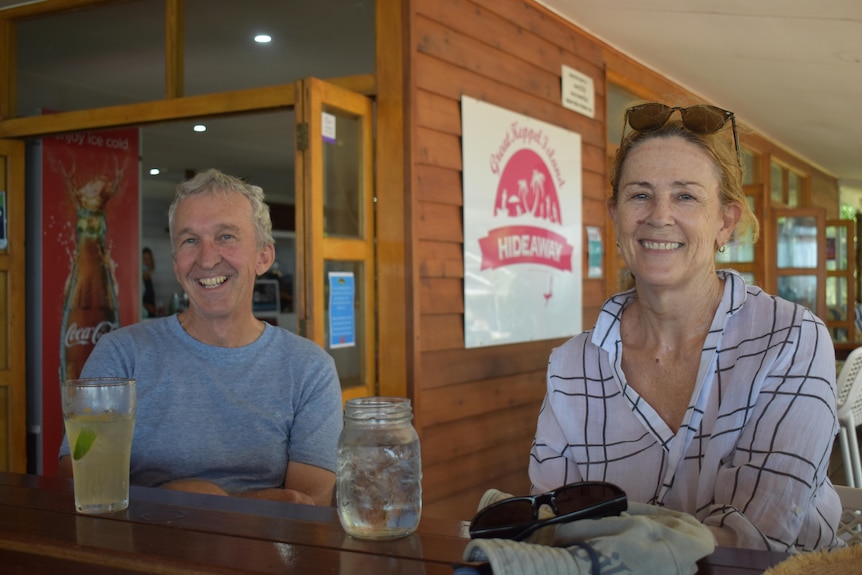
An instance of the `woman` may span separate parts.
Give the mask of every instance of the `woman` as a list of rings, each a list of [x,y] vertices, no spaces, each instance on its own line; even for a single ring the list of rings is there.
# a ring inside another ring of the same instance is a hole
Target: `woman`
[[[734,114],[709,105],[675,109],[653,102],[626,111],[627,128],[612,172],[613,193],[608,205],[620,250],[636,285],[607,300],[593,330],[580,334],[552,352],[547,374],[547,394],[538,421],[529,470],[535,494],[580,480],[603,480],[622,486],[630,499],[688,512],[712,529],[718,545],[793,551],[840,546],[835,534],[841,506],[826,472],[836,429],[834,349],[826,326],[810,310],[747,285],[735,271],[715,269],[715,253],[736,237],[757,238],[757,222],[743,194],[738,158],[725,127],[730,119],[736,143]]]

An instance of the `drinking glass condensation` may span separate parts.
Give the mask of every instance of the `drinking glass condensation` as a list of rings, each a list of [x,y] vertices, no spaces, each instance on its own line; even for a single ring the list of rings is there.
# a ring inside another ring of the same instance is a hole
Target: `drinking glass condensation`
[[[421,484],[421,458],[418,434],[411,423],[412,413],[409,399],[396,397],[368,397],[348,400],[345,405],[344,426],[338,442],[336,480],[336,496],[339,519],[346,533],[354,537],[365,539],[391,539],[406,536],[414,532],[420,520],[422,503]]]
[[[89,379],[68,379],[62,383],[62,407],[66,432],[72,458],[75,504],[78,512],[90,514],[112,513],[128,508],[129,491],[130,454],[135,421],[136,401],[136,383],[134,379],[124,378],[93,378]]]

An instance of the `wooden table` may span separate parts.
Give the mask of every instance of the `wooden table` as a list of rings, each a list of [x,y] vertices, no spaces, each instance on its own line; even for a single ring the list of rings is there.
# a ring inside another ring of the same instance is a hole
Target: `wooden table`
[[[72,481],[0,472],[0,572],[7,574],[55,573],[96,575],[142,573],[176,574],[221,573],[284,573],[357,575],[376,574],[452,574],[468,541],[464,522],[423,517],[418,532],[406,538],[390,541],[360,541],[343,533],[334,509],[237,498],[195,494],[132,486],[129,507],[126,511],[106,516],[89,516],[75,513]],[[699,575],[749,575],[761,572],[786,557],[778,553],[722,548],[700,562]]]

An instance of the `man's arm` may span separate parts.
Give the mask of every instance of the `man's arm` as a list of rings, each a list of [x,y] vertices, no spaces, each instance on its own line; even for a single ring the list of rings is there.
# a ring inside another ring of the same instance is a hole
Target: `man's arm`
[[[206,494],[221,495],[223,496],[229,494],[220,487],[209,481],[191,478],[193,479],[183,479],[171,481],[161,485],[158,487],[171,490]]]
[[[272,488],[247,492],[237,495],[241,497],[281,501],[323,506],[328,506],[332,505],[335,482],[335,474],[328,470],[312,465],[295,462],[288,462],[283,488]]]
[[[160,487],[173,490],[200,493],[223,495],[227,495],[226,492],[216,485],[208,481],[193,479],[182,479],[163,484]],[[58,466],[58,477],[72,480],[73,476],[72,460],[70,456],[63,456],[59,459]]]
[[[315,466],[294,462],[290,462],[287,467],[284,488],[272,488],[247,492],[236,495],[242,497],[324,506],[331,506],[333,502],[335,476],[333,472]],[[207,481],[194,479],[183,479],[166,483],[159,487],[174,490],[209,494],[228,495],[221,488]],[[64,456],[59,459],[58,470],[59,477],[69,479],[73,478],[71,456]]]

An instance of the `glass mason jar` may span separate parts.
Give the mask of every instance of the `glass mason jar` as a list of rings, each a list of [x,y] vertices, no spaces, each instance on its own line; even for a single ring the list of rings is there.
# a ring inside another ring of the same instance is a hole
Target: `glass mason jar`
[[[421,458],[418,434],[413,426],[410,399],[397,397],[368,397],[348,400],[345,405],[344,426],[338,442],[336,494],[338,515],[346,533],[357,538],[370,539],[390,539],[406,536],[416,531],[421,515]]]

